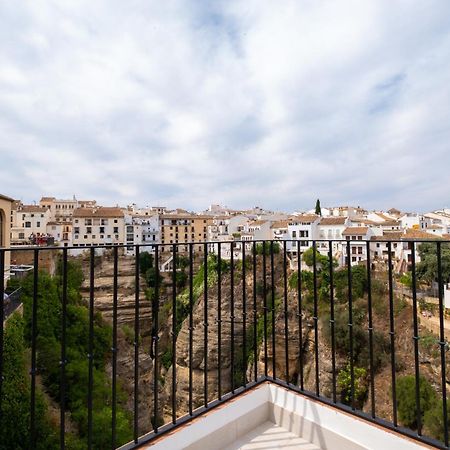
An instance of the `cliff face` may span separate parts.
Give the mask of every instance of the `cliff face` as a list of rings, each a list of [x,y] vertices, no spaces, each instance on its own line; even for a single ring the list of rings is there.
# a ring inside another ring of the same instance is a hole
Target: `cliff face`
[[[134,340],[135,308],[135,261],[133,257],[120,256],[118,263],[118,296],[117,319],[118,333],[117,370],[118,382],[126,396],[124,400],[128,410],[133,414],[134,406],[134,382],[135,353]],[[146,299],[144,294],[146,286],[143,280],[140,280],[139,313],[140,339],[138,356],[139,374],[138,386],[139,390],[138,413],[140,433],[150,431],[153,405],[153,376],[154,362],[149,355],[152,311],[150,301]],[[106,254],[96,260],[95,269],[94,298],[95,309],[101,313],[104,320],[112,326],[113,314],[113,260],[110,254]],[[89,302],[89,261],[83,261],[84,279],[81,293],[85,302]],[[106,367],[108,374],[112,377],[112,364],[110,360]],[[165,401],[163,392],[160,401]]]
[[[244,375],[249,380],[254,380],[254,353],[253,334],[255,327],[253,308],[253,293],[254,285],[251,265],[247,267],[245,281],[242,278],[242,266],[238,265],[235,271],[233,297],[231,289],[231,276],[228,270],[222,277],[221,300],[221,348],[220,369],[222,394],[232,390],[232,339],[231,330],[232,302],[234,306],[234,388],[238,387],[242,384]],[[285,326],[283,296],[283,263],[281,255],[276,255],[274,267],[275,305],[275,344],[276,376],[299,384],[300,363],[299,328],[298,306],[296,290],[288,289],[288,357],[289,375],[286,374],[285,351]],[[267,272],[266,291],[268,308],[267,313],[267,343],[264,340],[264,297],[261,261],[258,257],[256,291],[257,314],[256,319],[257,341],[256,355],[258,376],[264,375],[264,349],[267,344],[267,360],[268,376],[272,376],[273,358],[271,302],[272,295],[270,287],[271,275],[269,260],[267,262]],[[201,295],[195,304],[193,310],[192,346],[193,406],[198,407],[204,403],[205,334],[204,319],[205,296]],[[219,308],[217,283],[208,287],[207,300],[207,337],[208,341],[207,360],[208,402],[218,397],[219,378],[218,349],[218,312]],[[185,318],[176,341],[177,410],[179,414],[188,412],[189,384],[189,318]],[[315,384],[312,321],[309,315],[303,311],[302,318],[302,334],[304,377],[305,389],[314,390]],[[320,381],[323,392],[331,392],[331,357],[325,356],[331,352],[323,342],[319,340],[319,351],[321,356]],[[171,398],[172,370],[170,366],[165,377],[165,396]],[[245,282],[246,326],[246,360],[244,360],[244,332],[243,313],[244,307],[243,282]],[[166,416],[170,415],[171,408],[169,404],[164,412]],[[291,273],[288,268],[287,277]]]
[[[273,349],[272,318],[272,300],[270,258],[267,258],[266,293],[263,287],[262,257],[258,255],[255,284],[251,262],[247,263],[245,280],[242,275],[242,263],[236,262],[233,293],[229,266],[222,274],[220,305],[217,276],[208,275],[209,282],[206,297],[202,289],[195,293],[192,314],[192,394],[193,409],[204,404],[205,366],[207,378],[208,402],[218,398],[219,370],[220,364],[221,394],[226,393],[241,385],[245,377],[249,381],[254,379],[254,359],[256,354],[258,376],[263,375],[266,363],[268,376],[273,376],[273,356],[275,348],[276,377],[300,386],[300,357],[302,357],[304,389],[316,391],[315,340],[314,324],[310,299],[303,298],[304,306],[301,318],[302,349],[300,348],[297,288],[287,288],[288,374],[286,370],[283,255],[275,255],[273,280],[274,284],[275,336]],[[133,337],[130,333],[134,327],[135,302],[134,287],[134,258],[121,257],[120,263],[118,320],[119,328],[118,378],[127,396],[128,410],[134,411],[134,352]],[[172,348],[172,302],[171,281],[170,277],[163,281],[160,292],[158,371],[159,423],[171,421],[173,361]],[[139,386],[138,416],[140,432],[150,431],[154,414],[153,401],[154,362],[150,357],[151,303],[144,298],[145,283],[141,281],[140,311]],[[178,417],[188,412],[189,398],[189,313],[185,305],[177,312],[178,332],[176,336],[176,405]],[[412,306],[396,298],[395,329],[396,368],[398,376],[414,373],[414,352],[412,334]],[[317,344],[319,357],[318,372],[320,394],[332,399],[333,385],[332,356],[329,338],[329,321],[322,319],[329,310],[329,301],[322,300],[319,305],[318,335]],[[111,258],[106,256],[95,268],[95,305],[107,321],[112,321],[112,282],[113,268]],[[375,380],[377,415],[392,420],[391,371],[388,347],[379,346],[377,352],[383,352],[384,361],[376,371]],[[440,371],[437,339],[420,329],[421,336],[428,336],[420,348],[420,370],[440,393]],[[386,292],[377,299],[374,293],[374,330],[385,338],[383,342],[389,341],[389,309]],[[363,318],[360,326],[363,334],[367,337],[367,295],[355,300],[354,307]],[[342,344],[342,331],[341,327],[341,347],[336,350],[336,377],[347,366],[348,354]],[[360,403],[363,411],[370,411],[370,389]],[[344,313],[344,328],[348,328],[346,317],[348,306],[345,301],[335,305]],[[177,298],[189,298],[185,289],[177,289]],[[219,307],[221,312],[221,337],[219,361]],[[83,298],[89,298],[88,280],[84,285]],[[256,284],[256,319],[253,313],[254,288]],[[370,379],[368,368],[363,382],[369,389]],[[267,343],[264,339],[264,313],[267,320]],[[244,341],[244,300],[246,307],[246,337]],[[342,387],[337,382],[337,399],[341,400]],[[257,337],[256,353],[253,342],[253,335],[255,328]],[[207,300],[207,327],[205,327],[205,296]],[[234,318],[234,339],[231,332],[233,314]],[[205,332],[208,340],[206,353],[204,344]],[[288,278],[293,274],[288,266],[286,273]],[[268,308],[264,312],[264,297]],[[245,283],[245,301],[242,293]],[[267,348],[267,359],[265,364],[265,348]],[[232,360],[235,368],[232,374]],[[450,368],[447,361],[447,374]]]

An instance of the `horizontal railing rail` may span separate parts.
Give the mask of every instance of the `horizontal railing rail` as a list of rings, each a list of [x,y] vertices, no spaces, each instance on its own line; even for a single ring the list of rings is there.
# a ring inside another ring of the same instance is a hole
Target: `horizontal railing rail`
[[[344,240],[306,238],[289,240],[222,241],[104,245],[85,247],[22,247],[0,248],[0,273],[5,273],[11,252],[19,252],[34,269],[18,282],[24,306],[21,332],[26,347],[17,362],[13,356],[8,333],[11,318],[5,302],[0,302],[0,437],[9,431],[5,415],[11,412],[10,390],[16,381],[10,365],[28,359],[16,371],[29,370],[26,379],[29,388],[18,401],[27,401],[28,420],[23,448],[42,448],[42,428],[46,397],[60,408],[56,426],[55,448],[71,448],[74,439],[86,444],[86,448],[136,448],[267,380],[437,448],[448,448],[447,365],[447,334],[450,324],[446,319],[447,286],[450,275],[450,243],[443,240]],[[417,293],[434,282],[437,286],[437,304],[427,304]],[[75,368],[85,379],[81,397],[70,384]],[[396,270],[396,263],[406,255],[397,255],[393,244],[408,244],[404,268]],[[0,276],[0,299],[4,298],[8,281]],[[387,254],[378,253],[375,244],[386,243]],[[401,297],[396,286],[401,283],[410,295]],[[160,268],[171,256],[169,271]],[[82,255],[72,256],[70,250],[85,251]],[[55,351],[47,342],[57,343],[57,362]],[[132,246],[134,256],[124,254]],[[239,245],[239,250],[228,251],[233,245]],[[430,310],[431,318],[421,312]]]

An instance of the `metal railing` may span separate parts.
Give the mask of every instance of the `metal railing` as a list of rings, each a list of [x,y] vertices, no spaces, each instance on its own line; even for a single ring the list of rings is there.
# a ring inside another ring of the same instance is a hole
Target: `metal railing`
[[[416,261],[421,242],[411,240],[411,319],[406,328],[399,328],[396,318],[397,299],[394,293],[392,242],[387,240],[388,252],[385,271],[381,275],[374,273],[373,263],[373,241],[308,240],[313,265],[306,269],[301,259],[288,250],[288,243],[296,242],[296,249],[308,250],[299,244],[307,240],[242,242],[239,259],[232,250],[227,260],[222,257],[224,246],[235,245],[235,241],[180,244],[151,244],[134,246],[134,281],[132,402],[129,406],[133,441],[123,445],[124,449],[136,448],[265,381],[270,381],[354,415],[438,448],[449,448],[448,427],[444,287],[447,274],[443,268],[443,250],[448,244],[443,241],[430,241],[435,248],[436,266],[435,277],[438,284],[438,367],[439,383],[432,379],[441,406],[442,440],[423,434],[424,410],[421,387],[422,371],[420,349],[421,333],[417,292],[419,285]],[[67,408],[67,366],[70,361],[67,353],[68,275],[71,247],[60,248],[0,249],[0,273],[4,273],[6,252],[31,252],[33,265],[30,325],[30,365],[29,448],[36,448],[36,405],[39,346],[38,316],[41,294],[39,287],[41,253],[52,251],[59,255],[61,266],[59,400],[59,447],[66,448]],[[120,443],[117,437],[119,369],[120,266],[124,246],[98,246],[87,249],[86,273],[87,291],[85,306],[88,310],[87,395],[85,402],[87,413],[86,445],[93,449],[93,400],[95,359],[95,334],[97,253],[107,249],[112,260],[111,338],[110,365],[111,413],[110,446],[115,449]],[[398,375],[406,371],[398,365],[398,337],[407,330],[411,331],[414,386],[415,424],[411,429],[399,424]],[[380,370],[376,362],[375,342],[382,327],[379,316],[375,322],[373,285],[375,276],[382,277],[386,296],[387,348],[390,400],[377,401],[377,377]],[[155,261],[150,300],[151,318],[149,329],[145,329],[141,320],[142,293],[141,255],[150,248]],[[363,400],[359,399],[360,382],[355,348],[362,328],[367,338],[368,359],[364,377],[367,389]],[[149,354],[153,363],[151,370],[151,399],[147,411],[143,411],[141,378],[147,374],[140,366],[141,353]],[[355,294],[355,274],[352,262],[352,246],[365,246],[365,260],[358,265],[364,275],[364,295]],[[3,301],[0,308],[0,412],[2,407],[4,355],[5,314]],[[173,260],[172,271],[165,278],[158,267],[163,256],[172,254]],[[187,387],[180,393],[179,368],[187,368]],[[323,358],[331,358],[331,382],[325,381]],[[347,396],[343,396],[339,373],[348,370]],[[336,245],[346,257],[340,267],[333,258]],[[183,344],[184,358],[181,362],[179,337],[182,331],[187,339]],[[337,310],[346,314],[346,325],[337,322]],[[180,285],[178,274],[182,270],[187,276],[184,285]],[[4,278],[0,276],[0,299],[6,288]],[[150,418],[151,427],[140,424],[142,415]],[[356,303],[365,316],[355,319]],[[342,336],[338,343],[337,326],[347,345],[342,348]],[[194,355],[201,355],[202,363],[193,362]],[[141,340],[148,333],[151,341]],[[338,295],[338,276],[342,287]],[[184,256],[184,265],[178,262]]]

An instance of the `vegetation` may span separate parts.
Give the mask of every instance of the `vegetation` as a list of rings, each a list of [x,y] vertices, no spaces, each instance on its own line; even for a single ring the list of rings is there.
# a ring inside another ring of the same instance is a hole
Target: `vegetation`
[[[412,429],[416,429],[418,425],[417,420],[416,393],[416,383],[414,375],[406,375],[408,376],[399,377],[397,381],[397,403],[399,419],[404,425]],[[432,408],[435,404],[437,399],[437,395],[434,389],[428,381],[422,375],[419,379],[419,393],[421,413],[422,420],[424,418],[424,414]]]
[[[320,216],[322,215],[321,210],[321,206],[320,201],[318,198],[316,201],[315,210],[315,214]]]
[[[438,264],[437,257],[437,247],[436,243],[422,243],[419,247],[420,261],[417,265],[417,269],[416,269],[418,280],[429,283],[438,279],[438,272],[437,268]],[[446,282],[450,282],[450,244],[443,242],[441,245],[442,278]]]
[[[79,436],[85,447],[88,429],[86,404],[88,396],[88,361],[86,356],[89,352],[89,310],[83,303],[79,292],[81,287],[82,277],[81,267],[77,264],[69,262],[68,273],[68,292],[66,340],[67,363],[66,368],[66,409],[70,411],[72,420],[77,424]],[[61,349],[61,264],[55,278],[43,271],[39,272],[37,307],[37,365],[47,392],[58,403],[60,399],[60,368],[59,364]],[[110,380],[105,371],[105,364],[110,352],[111,338],[111,328],[103,322],[100,314],[94,314],[93,340],[93,448],[106,448],[111,446],[111,433],[106,432],[110,427],[112,413]],[[24,324],[24,336],[26,344],[31,345],[31,331],[33,296],[33,273],[23,280]],[[117,443],[121,444],[131,440],[130,423],[127,413],[119,402],[117,409]],[[123,396],[119,388],[119,399]]]
[[[353,367],[354,379],[354,402],[356,407],[361,408],[367,396],[368,389],[367,376],[367,369],[360,367]],[[349,363],[345,368],[339,371],[337,381],[338,386],[341,391],[341,400],[344,404],[351,405],[351,369]]]
[[[263,255],[265,252],[266,256],[271,255],[271,247],[273,247],[273,254],[279,254],[280,252],[280,244],[272,241],[273,242],[272,246],[271,244],[267,242],[266,242],[264,246],[263,243],[257,243],[255,247],[256,254],[259,255]]]
[[[2,387],[2,397],[0,415],[0,450],[19,449],[29,449],[30,400],[31,392],[26,359],[26,345],[24,337],[24,322],[16,312],[8,321],[4,331],[3,375],[4,379]],[[59,449],[59,441],[57,437],[57,431],[50,421],[48,408],[41,390],[37,387],[36,398],[36,412],[35,416],[36,424],[36,450]]]

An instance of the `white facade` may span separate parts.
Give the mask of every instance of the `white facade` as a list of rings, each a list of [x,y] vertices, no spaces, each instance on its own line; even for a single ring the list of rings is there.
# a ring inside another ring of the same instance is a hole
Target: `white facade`
[[[47,236],[47,224],[50,220],[51,214],[47,209],[32,205],[25,205],[19,204],[16,210],[12,210],[11,233],[11,245],[27,245],[34,242],[33,239]]]

